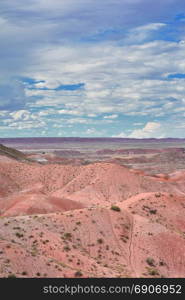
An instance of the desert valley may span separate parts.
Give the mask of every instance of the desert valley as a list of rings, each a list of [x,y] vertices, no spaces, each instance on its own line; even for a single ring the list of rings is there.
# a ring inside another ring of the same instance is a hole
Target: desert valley
[[[145,277],[185,277],[185,140],[167,140],[83,139],[66,138],[50,139],[39,139],[1,139],[0,154],[0,277],[95,277]]]

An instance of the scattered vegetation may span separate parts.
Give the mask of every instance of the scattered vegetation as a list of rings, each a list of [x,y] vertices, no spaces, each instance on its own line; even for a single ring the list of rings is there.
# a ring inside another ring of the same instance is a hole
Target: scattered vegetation
[[[15,235],[19,238],[23,237],[24,235],[18,232],[17,231]]]
[[[70,251],[72,249],[68,246],[64,246],[63,250],[66,251]]]
[[[157,212],[157,210],[155,209],[151,209],[149,210],[150,214],[156,214]]]
[[[160,261],[159,264],[161,266],[165,266],[166,264],[164,261]]]
[[[149,268],[148,270],[148,274],[152,276],[156,276],[160,274],[159,273],[157,269],[153,268]]]
[[[100,244],[103,244],[103,239],[101,238],[96,241]]]
[[[149,257],[146,259],[146,261],[149,266],[155,266],[155,260],[153,258]]]
[[[71,239],[72,238],[72,234],[70,233],[65,233],[64,236],[65,239]]]
[[[116,206],[117,205],[113,205],[111,206],[111,210],[113,210],[119,212],[121,211],[120,207]]]
[[[23,276],[26,276],[27,274],[26,270],[25,272],[24,270],[22,273]]]
[[[84,274],[80,271],[76,271],[74,275],[76,276],[74,277],[82,277],[83,275]]]
[[[8,278],[15,278],[18,277],[14,274],[10,274],[9,273]]]

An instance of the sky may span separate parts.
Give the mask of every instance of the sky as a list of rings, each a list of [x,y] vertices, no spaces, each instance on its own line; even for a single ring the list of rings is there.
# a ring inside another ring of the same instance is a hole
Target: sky
[[[161,138],[172,137],[185,138],[185,1],[178,0],[41,0],[0,0],[0,137],[110,137],[143,138]]]

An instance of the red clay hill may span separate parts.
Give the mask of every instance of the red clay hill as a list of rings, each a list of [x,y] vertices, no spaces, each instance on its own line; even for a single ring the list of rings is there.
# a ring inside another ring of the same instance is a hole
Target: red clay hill
[[[169,174],[160,174],[153,176],[148,176],[142,171],[129,169],[116,163],[98,162],[85,165],[65,165],[53,163],[45,164],[38,163],[19,155],[18,150],[15,155],[0,153],[0,260],[1,264],[0,277],[185,277],[185,223],[184,219],[185,207],[185,174],[184,170]]]

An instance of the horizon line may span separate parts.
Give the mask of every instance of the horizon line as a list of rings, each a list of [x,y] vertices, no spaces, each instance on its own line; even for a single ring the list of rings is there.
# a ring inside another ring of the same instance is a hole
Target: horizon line
[[[152,140],[150,139],[157,140],[175,139],[185,140],[185,136],[184,138],[174,137],[156,138],[155,137],[147,138],[138,138],[120,137],[105,137],[107,136],[101,137],[84,137],[76,136],[70,137],[72,136],[62,137],[52,136],[47,137],[39,136],[32,136],[30,137],[0,137],[0,140],[7,139],[34,139],[32,138],[39,139],[51,139],[55,138],[60,139],[76,139],[74,138],[83,139],[114,139],[131,140]]]

